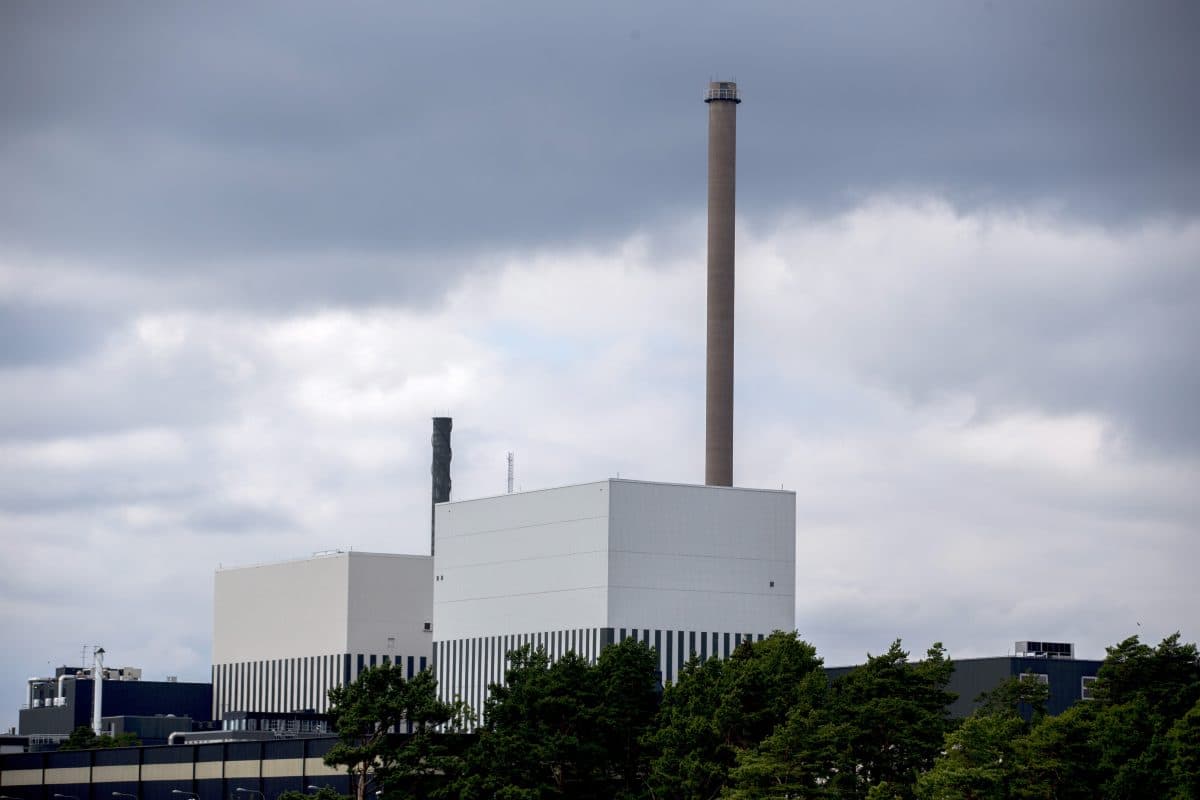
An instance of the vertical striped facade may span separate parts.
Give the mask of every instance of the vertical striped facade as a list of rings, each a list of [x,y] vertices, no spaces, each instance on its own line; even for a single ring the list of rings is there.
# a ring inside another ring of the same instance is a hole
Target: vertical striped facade
[[[336,654],[212,665],[213,698],[213,720],[220,720],[229,712],[238,711],[261,712],[289,712],[309,710],[325,714],[329,709],[327,695],[329,689],[353,682],[364,669],[386,663],[393,663],[404,669],[406,679],[429,667],[427,655],[407,656],[387,654],[340,653]]]
[[[762,641],[766,634],[627,628],[580,628],[574,629],[440,641],[434,643],[434,667],[442,700],[459,698],[471,707],[482,722],[484,705],[490,684],[503,684],[508,653],[522,646],[544,647],[552,661],[572,651],[594,664],[605,647],[632,638],[645,643],[657,653],[659,670],[664,683],[674,683],[684,663],[695,653],[702,659],[727,658],[743,641]]]

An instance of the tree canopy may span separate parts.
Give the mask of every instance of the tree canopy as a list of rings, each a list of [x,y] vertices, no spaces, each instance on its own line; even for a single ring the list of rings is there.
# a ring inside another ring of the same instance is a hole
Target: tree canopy
[[[477,733],[462,734],[463,705],[439,701],[432,673],[426,672],[406,682],[395,668],[378,667],[330,694],[341,740],[325,760],[351,770],[356,798],[363,800],[367,787],[382,789],[384,800],[412,797],[500,798],[518,800],[567,797],[663,800],[703,798],[847,798],[857,800],[990,800],[1159,797],[1174,800],[1200,800],[1200,660],[1196,647],[1171,636],[1154,648],[1132,637],[1110,648],[1093,687],[1094,700],[1079,702],[1057,717],[1046,714],[1048,687],[1016,677],[983,694],[975,712],[963,721],[948,716],[954,697],[946,688],[955,667],[938,642],[914,660],[898,641],[836,680],[828,679],[814,647],[792,633],[776,632],[762,641],[742,643],[726,660],[690,658],[674,682],[662,687],[655,651],[632,639],[605,649],[594,664],[572,653],[552,660],[544,649],[524,647],[510,653],[503,684],[490,686]]]
[[[127,732],[114,736],[106,733],[97,735],[90,726],[78,726],[67,739],[60,743],[58,749],[62,751],[94,749],[101,749],[138,746],[142,743],[135,733]]]
[[[552,662],[544,649],[521,648],[510,654],[504,685],[493,686],[485,705],[483,725],[476,743],[465,754],[462,772],[454,788],[462,798],[625,797],[638,797],[645,760],[643,738],[653,723],[660,695],[654,652],[644,644],[630,639],[605,649],[595,665],[572,653]]]
[[[1036,703],[1031,682],[1009,683],[996,690],[958,730],[947,734],[942,755],[918,783],[917,793],[920,798],[1058,798],[1200,798],[1200,661],[1195,645],[1181,644],[1177,633],[1153,648],[1134,636],[1108,649],[1093,690],[1093,700],[1078,703],[1056,717],[1035,714],[1031,723],[1024,724],[1017,712],[1017,701]]]
[[[369,787],[375,785],[389,798],[398,798],[434,796],[445,789],[445,775],[453,770],[455,741],[434,731],[452,732],[463,711],[461,704],[439,701],[434,674],[426,670],[406,681],[401,667],[385,664],[364,670],[353,683],[331,689],[328,694],[339,742],[323,757],[326,764],[348,768],[355,800],[364,800]]]

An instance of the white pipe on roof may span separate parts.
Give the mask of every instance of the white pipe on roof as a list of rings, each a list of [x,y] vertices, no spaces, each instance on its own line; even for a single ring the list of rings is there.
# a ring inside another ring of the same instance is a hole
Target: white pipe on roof
[[[94,734],[98,736],[103,734],[102,719],[103,677],[104,679],[103,656],[105,652],[102,647],[97,647],[94,652],[94,659],[93,678],[94,686],[92,726]]]
[[[63,683],[65,679],[74,679],[74,675],[64,673],[63,675],[59,676],[57,683],[58,683],[57,695],[58,701],[55,705],[65,705],[65,699]]]
[[[34,688],[36,684],[40,684],[53,683],[56,679],[52,676],[44,677],[31,677],[27,679],[27,690],[28,694],[27,701],[27,708],[34,708]]]

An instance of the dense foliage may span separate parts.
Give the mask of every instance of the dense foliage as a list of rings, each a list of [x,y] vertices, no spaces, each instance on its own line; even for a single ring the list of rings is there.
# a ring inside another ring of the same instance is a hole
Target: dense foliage
[[[308,791],[288,790],[280,793],[275,800],[347,800],[347,796],[341,794],[331,787],[327,786],[322,786],[316,792]]]
[[[763,739],[738,750],[738,765],[723,791],[726,796],[741,798],[780,797],[911,797],[912,787],[920,774],[934,763],[950,725],[948,706],[956,697],[944,690],[953,668],[939,643],[930,648],[924,661],[912,663],[898,640],[883,654],[869,657],[867,663],[828,685],[821,671],[814,672],[804,684],[804,695],[786,711],[786,717]]]
[[[594,666],[573,653],[552,663],[544,650],[525,647],[511,653],[505,686],[494,686],[484,708],[484,723],[475,745],[467,750],[461,771],[453,783],[453,796],[468,798],[538,798],[560,796],[595,798],[641,796],[642,769],[647,757],[643,741],[652,724],[660,700],[654,651],[632,639],[605,649]]]
[[[72,750],[100,749],[138,746],[142,743],[135,733],[129,732],[116,735],[104,734],[96,735],[90,726],[78,726],[66,740],[60,743],[58,749],[63,751]]]
[[[1108,649],[1091,702],[1081,702],[1056,717],[1035,714],[1033,724],[1026,724],[1017,713],[1016,701],[1031,699],[1018,696],[1031,684],[1010,683],[997,692],[957,730],[947,735],[943,754],[917,784],[917,796],[929,800],[948,798],[1052,798],[1065,800],[1069,798],[1200,798],[1200,658],[1195,645],[1181,645],[1177,633],[1153,648],[1132,637]],[[1007,696],[1009,702],[990,702],[997,695]]]
[[[954,668],[939,643],[913,662],[899,641],[839,679],[829,682],[814,648],[793,634],[777,632],[763,641],[743,644],[725,660],[691,658],[674,682],[661,689],[656,656],[649,647],[631,639],[605,650],[595,665],[573,654],[552,661],[543,650],[525,647],[511,653],[503,686],[492,686],[476,736],[448,735],[462,718],[462,706],[441,703],[429,672],[405,682],[397,672],[378,667],[333,695],[343,742],[326,759],[350,767],[359,799],[372,779],[382,788],[383,800],[415,796],[539,800],[543,798],[840,798],[941,800],[945,798],[1164,798],[1200,800],[1200,662],[1195,645],[1180,644],[1178,634],[1151,648],[1133,637],[1109,649],[1094,689],[1095,698],[1053,718],[1045,713],[1049,689],[1036,681],[1010,680],[982,697],[975,715],[956,723],[947,713],[954,696],[945,690]],[[386,736],[379,732],[413,721],[413,736]]]
[[[463,714],[461,705],[442,702],[438,699],[435,680],[431,672],[423,671],[405,681],[401,667],[386,664],[364,671],[353,683],[330,690],[328,695],[340,741],[324,757],[325,764],[346,767],[351,777],[352,792],[357,800],[364,800],[369,787],[376,787],[390,798],[426,797],[445,789],[445,776],[457,759],[455,738],[434,732],[440,728],[452,733],[454,724]]]

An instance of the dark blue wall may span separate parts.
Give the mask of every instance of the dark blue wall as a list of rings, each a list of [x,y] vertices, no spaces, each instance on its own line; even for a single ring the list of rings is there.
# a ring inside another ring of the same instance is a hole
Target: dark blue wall
[[[957,698],[950,708],[952,716],[962,718],[970,715],[976,706],[976,700],[980,694],[992,691],[1007,679],[1028,672],[1048,675],[1050,695],[1047,710],[1052,716],[1061,713],[1081,699],[1082,677],[1096,675],[1102,662],[1098,660],[1032,658],[1008,656],[952,660],[955,668],[946,690],[956,694]],[[833,681],[847,674],[858,667],[831,667],[824,669],[828,678]],[[1028,718],[1032,710],[1024,708],[1021,713]]]
[[[210,721],[212,717],[212,683],[105,680],[103,688],[103,716],[146,716],[165,715],[186,716],[197,721]],[[67,700],[67,706],[21,709],[19,716],[19,731],[22,735],[37,734],[68,734],[79,726],[91,726],[93,687],[91,679],[70,680],[64,683],[64,694]]]

